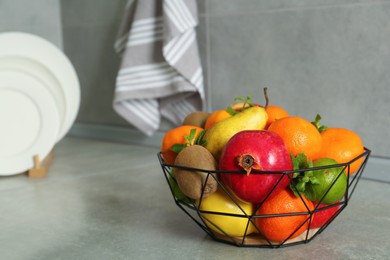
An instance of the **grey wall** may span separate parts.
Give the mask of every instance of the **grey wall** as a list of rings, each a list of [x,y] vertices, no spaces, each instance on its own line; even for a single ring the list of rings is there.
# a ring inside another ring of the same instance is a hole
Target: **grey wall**
[[[204,44],[202,53],[207,71],[209,98],[213,109],[224,108],[233,97],[251,94],[262,102],[261,88],[268,87],[272,103],[284,107],[292,114],[299,115],[311,120],[320,112],[326,125],[345,127],[355,130],[361,135],[366,146],[373,150],[373,154],[390,157],[387,129],[390,124],[389,108],[390,92],[390,1],[318,0],[278,0],[274,1],[262,0],[205,0],[202,5],[203,11],[202,38]]]
[[[272,103],[283,107],[293,114],[312,119],[320,112],[326,125],[345,127],[355,130],[361,135],[367,147],[372,149],[374,155],[390,157],[386,130],[390,122],[389,108],[390,94],[390,0],[210,0],[199,0],[200,24],[198,31],[199,45],[206,78],[207,106],[209,110],[224,108],[235,96],[252,95],[257,102],[263,102],[262,87],[268,87]],[[20,0],[0,0],[0,30],[23,27],[60,43],[62,36],[64,50],[75,66],[80,78],[82,99],[79,116],[71,134],[112,138],[119,136],[121,140],[139,141],[139,136],[134,137],[135,130],[112,111],[111,105],[116,73],[120,60],[112,48],[127,0],[64,0],[60,1],[38,0],[21,10]],[[162,135],[170,126],[164,122],[159,133],[148,139],[150,143],[158,145]],[[22,22],[3,9],[13,10],[18,7]],[[58,20],[52,11],[60,8],[62,19]],[[62,22],[62,35],[56,30]]]
[[[35,34],[47,39],[60,48],[62,48],[62,28],[60,12],[60,0],[0,0],[0,32],[13,31],[20,31]]]
[[[63,28],[64,50],[71,59],[78,73],[80,79],[81,89],[81,102],[80,109],[77,121],[82,123],[127,126],[128,124],[113,112],[111,103],[113,95],[116,74],[120,60],[119,56],[114,52],[114,43],[117,32],[127,0],[62,0],[61,5],[62,20]]]

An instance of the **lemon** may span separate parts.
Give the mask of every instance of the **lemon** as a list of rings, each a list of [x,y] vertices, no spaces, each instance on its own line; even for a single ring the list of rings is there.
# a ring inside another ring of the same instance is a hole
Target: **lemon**
[[[204,199],[196,201],[196,205],[200,211],[200,215],[209,228],[213,231],[222,235],[227,235],[233,237],[247,235],[255,231],[254,225],[249,220],[249,216],[253,215],[253,207],[251,203],[245,202],[234,196],[234,201],[225,193],[223,189],[219,188],[217,191]],[[225,214],[216,214],[214,213],[227,213]],[[225,215],[227,214],[235,214],[233,215]],[[201,211],[208,211],[207,213]]]
[[[343,168],[344,167],[330,167],[328,168],[313,170],[313,175],[318,181],[315,183],[307,183],[304,194],[310,200],[321,203],[327,204],[331,204],[336,202],[340,200],[344,195],[347,189],[348,182],[348,178]],[[314,167],[335,165],[337,162],[330,158],[321,158],[313,161],[313,165]]]

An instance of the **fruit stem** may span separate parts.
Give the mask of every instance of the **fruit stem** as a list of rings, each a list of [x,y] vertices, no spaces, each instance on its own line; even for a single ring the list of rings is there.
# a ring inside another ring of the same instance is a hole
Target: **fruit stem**
[[[266,109],[269,103],[269,99],[267,91],[267,87],[264,87],[263,91],[266,103],[265,104],[264,108]]]

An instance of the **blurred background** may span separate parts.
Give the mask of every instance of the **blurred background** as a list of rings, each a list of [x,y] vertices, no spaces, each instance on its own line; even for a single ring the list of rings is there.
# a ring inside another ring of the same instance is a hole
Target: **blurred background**
[[[312,121],[319,112],[325,125],[344,127],[354,130],[361,136],[365,144],[375,156],[390,157],[387,134],[390,123],[390,12],[390,0],[222,0],[197,0],[200,24],[197,29],[198,43],[204,72],[207,106],[208,111],[224,108],[231,103],[234,97],[251,95],[254,102],[264,104],[263,88],[267,86],[271,103],[283,107],[292,114],[299,115]],[[114,50],[114,44],[127,0],[0,0],[0,32],[11,31],[20,31],[32,33],[48,39],[63,50],[75,67],[81,83],[81,105],[77,119],[69,134],[78,136],[149,145],[158,147],[164,132],[173,126],[164,121],[156,134],[150,137],[144,136],[116,114],[112,108],[115,80],[121,59]]]

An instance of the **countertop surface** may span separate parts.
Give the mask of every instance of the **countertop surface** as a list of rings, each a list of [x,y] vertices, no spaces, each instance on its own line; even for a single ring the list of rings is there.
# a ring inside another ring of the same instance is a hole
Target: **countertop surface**
[[[214,241],[209,237],[186,215],[175,205],[157,158],[157,148],[67,137],[55,146],[54,159],[47,176],[39,179],[33,179],[24,174],[0,178],[0,259],[196,259],[388,259],[390,255],[390,180],[388,171],[390,164],[388,160],[371,157],[347,207],[325,231],[306,244],[275,249],[261,248],[242,248]]]

